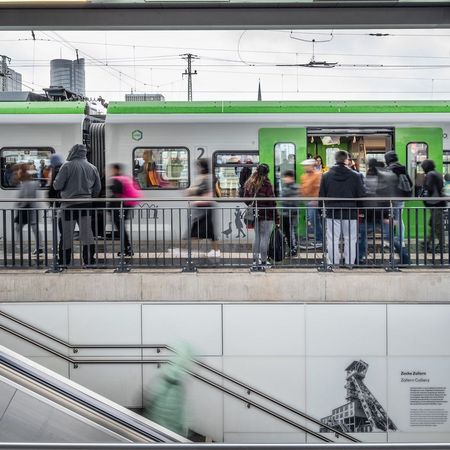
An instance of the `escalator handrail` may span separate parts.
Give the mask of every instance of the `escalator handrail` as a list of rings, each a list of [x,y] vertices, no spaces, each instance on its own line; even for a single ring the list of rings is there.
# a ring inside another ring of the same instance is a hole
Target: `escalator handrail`
[[[179,442],[178,436],[169,430],[167,434],[165,429],[157,424],[150,426],[141,422],[138,417],[133,418],[130,412],[121,410],[108,404],[104,401],[97,398],[95,393],[81,386],[76,387],[71,380],[64,380],[57,374],[51,375],[28,364],[15,356],[8,354],[6,350],[2,350],[0,345],[0,364],[20,374],[46,388],[61,395],[66,398],[75,402],[123,426],[157,442]],[[62,356],[55,352],[51,352],[56,356]],[[41,349],[46,347],[40,345]]]
[[[230,376],[198,360],[193,359],[194,363],[208,371],[233,383],[245,389],[250,395],[250,392],[263,398],[268,401],[301,417],[332,432],[353,442],[360,442],[359,440],[346,433],[336,429],[305,413],[281,401]],[[0,310],[0,315],[6,318],[70,349],[75,353],[80,349],[158,349],[165,349],[176,354],[176,350],[165,344],[141,344],[135,345],[131,344],[113,345],[108,344],[92,345],[76,345],[68,343],[59,338],[37,328]],[[81,361],[74,358],[70,358],[64,355],[60,354],[66,361],[76,364]],[[43,348],[40,344],[29,338],[19,335],[18,337],[24,338],[28,341]],[[47,350],[51,353],[55,354],[55,350]],[[12,330],[8,329],[6,331],[17,333]],[[0,329],[4,328],[0,324]],[[130,363],[131,360],[124,361]]]

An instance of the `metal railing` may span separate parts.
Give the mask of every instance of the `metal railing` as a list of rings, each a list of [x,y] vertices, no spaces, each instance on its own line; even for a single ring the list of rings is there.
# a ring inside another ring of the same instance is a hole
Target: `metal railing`
[[[308,427],[314,425],[318,426],[320,431],[332,432],[336,437],[342,437],[351,442],[360,442],[356,438],[317,419],[259,390],[196,359],[191,359],[192,364],[244,390],[247,396],[208,378],[189,368],[182,368],[185,372],[194,378],[246,404],[248,408],[253,407],[271,416],[324,442],[334,442],[319,432]],[[109,358],[84,358],[68,356],[53,348],[0,323],[0,329],[49,353],[73,365],[76,370],[80,364],[152,364],[159,365],[172,363],[170,357],[162,357],[134,358],[126,357],[113,359]],[[37,334],[42,337],[60,345],[76,354],[83,349],[134,349],[139,350],[154,349],[158,355],[165,349],[173,355],[177,352],[169,346],[164,344],[124,345],[85,345],[78,345],[70,344],[54,336],[7,313],[0,311],[0,316]],[[273,409],[275,407],[285,413],[289,413],[302,418],[309,424],[307,426]],[[268,402],[268,407],[250,398],[250,394]]]
[[[369,267],[397,270],[402,267],[450,267],[450,240],[449,211],[446,205],[449,198],[439,198],[441,206],[424,206],[422,198],[368,198],[359,199],[275,198],[241,199],[191,198],[160,198],[150,200],[132,208],[125,206],[126,199],[92,199],[61,201],[61,206],[39,207],[40,199],[19,199],[24,203],[37,206],[25,208],[5,207],[0,210],[0,268],[41,268],[56,272],[69,268],[111,268],[123,273],[133,268],[177,268],[187,271],[194,271],[198,268],[247,268],[264,271],[270,267],[307,267],[327,271],[337,267]],[[10,199],[0,201],[7,205],[14,201]]]

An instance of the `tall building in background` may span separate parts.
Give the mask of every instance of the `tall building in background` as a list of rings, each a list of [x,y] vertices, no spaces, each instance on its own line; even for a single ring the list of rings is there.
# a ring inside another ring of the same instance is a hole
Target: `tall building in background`
[[[61,86],[70,91],[85,96],[85,62],[84,58],[72,61],[64,59],[57,59],[51,60],[50,67],[50,86]]]
[[[0,92],[18,92],[22,91],[22,75],[8,67],[8,63],[12,60],[10,58],[4,55],[0,55]]]

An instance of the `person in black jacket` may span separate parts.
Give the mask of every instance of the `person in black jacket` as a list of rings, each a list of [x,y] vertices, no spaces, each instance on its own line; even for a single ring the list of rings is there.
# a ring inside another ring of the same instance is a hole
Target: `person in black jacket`
[[[328,197],[332,198],[349,199],[347,200],[331,200],[325,202],[326,210],[327,257],[330,264],[339,264],[340,259],[339,242],[342,235],[344,243],[344,257],[346,265],[351,265],[355,263],[356,252],[358,212],[356,199],[365,196],[365,188],[360,174],[352,170],[346,165],[349,158],[347,151],[340,150],[335,153],[335,158],[336,164],[327,172],[322,177],[320,185],[319,196],[324,198]]]
[[[434,161],[426,159],[421,164],[423,171],[424,169],[425,177],[422,195],[425,199],[424,202],[425,206],[431,208],[430,221],[429,219],[430,233],[427,248],[430,251],[444,251],[445,239],[444,235],[443,214],[443,209],[447,207],[447,202],[438,198],[443,196],[443,191],[444,183],[443,176],[435,170],[435,165]],[[436,236],[438,240],[438,247],[434,248],[434,243]]]

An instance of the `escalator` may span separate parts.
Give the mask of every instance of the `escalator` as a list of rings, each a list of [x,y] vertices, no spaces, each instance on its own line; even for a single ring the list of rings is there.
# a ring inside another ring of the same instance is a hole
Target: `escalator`
[[[188,440],[65,378],[0,345],[0,441],[7,442],[108,443],[176,443],[189,442]]]

